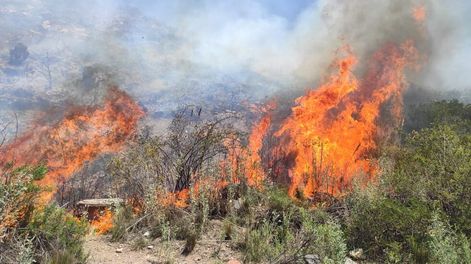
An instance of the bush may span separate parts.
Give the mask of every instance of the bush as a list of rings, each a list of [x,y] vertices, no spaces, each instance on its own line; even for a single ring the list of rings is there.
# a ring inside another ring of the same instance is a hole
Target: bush
[[[88,231],[88,223],[77,219],[63,209],[53,204],[40,209],[36,210],[26,228],[27,235],[33,239],[33,243],[43,258],[50,259],[74,259],[74,261],[67,263],[84,263],[87,257],[83,250],[83,240]]]
[[[285,248],[286,244],[289,242],[288,240],[292,239],[292,234],[288,234],[289,230],[285,230],[286,226],[278,226],[277,224],[271,223],[267,221],[263,221],[262,223],[255,228],[252,229],[247,233],[244,244],[244,250],[245,256],[247,261],[252,262],[260,262],[264,260],[268,261],[272,261],[279,257]]]
[[[383,158],[382,174],[378,182],[366,189],[354,191],[347,200],[347,205],[349,212],[345,222],[349,244],[353,247],[362,247],[369,252],[370,257],[395,262],[415,262],[422,263],[433,260],[435,253],[441,250],[431,250],[430,241],[434,239],[428,229],[433,226],[432,217],[436,212],[442,215],[460,233],[471,236],[471,195],[469,191],[471,187],[471,145],[467,135],[457,131],[455,126],[445,125],[438,125],[432,128],[427,128],[417,132],[413,132],[407,136],[402,147],[389,149]],[[442,244],[437,244],[437,249],[451,247],[444,239]]]
[[[48,170],[43,166],[27,166],[15,167],[11,164],[7,164],[0,172],[2,183],[0,187],[0,252],[0,263],[45,263],[49,262],[56,263],[83,263],[87,259],[83,251],[83,238],[88,230],[87,223],[78,220],[57,205],[37,206],[41,188],[36,185],[36,181],[42,179]]]
[[[419,131],[425,128],[431,128],[435,125],[441,124],[452,125],[457,125],[460,132],[467,133],[471,133],[471,105],[469,104],[465,105],[457,100],[446,101],[440,101],[408,106],[404,127],[405,132],[409,133],[413,131]]]
[[[427,235],[426,235],[430,217],[430,211],[427,205],[421,202],[416,200],[405,203],[382,196],[381,190],[367,190],[369,191],[358,190],[351,195],[347,203],[349,207],[349,216],[346,223],[346,231],[349,242],[352,248],[360,248],[367,249],[369,256],[375,259],[385,257],[385,253],[394,255],[405,256],[411,256],[415,261],[419,261],[425,258],[423,249],[426,248]],[[409,259],[401,259],[401,261],[406,261]]]
[[[293,263],[302,262],[305,255],[310,254],[315,254],[325,263],[344,263],[347,250],[344,235],[339,224],[338,224],[326,213],[320,209],[306,209],[294,203],[288,196],[286,192],[277,188],[267,188],[264,192],[254,196],[253,202],[257,204],[249,204],[253,210],[251,214],[252,220],[242,245],[246,260],[250,262],[264,262]]]
[[[14,167],[11,163],[0,169],[0,179],[2,182],[0,185],[0,242],[5,238],[10,237],[11,233],[19,226],[23,226],[28,220],[28,218],[32,213],[41,189],[34,183],[42,178],[47,171],[45,167],[41,166],[32,167],[30,166]]]
[[[448,263],[452,264],[465,263],[471,263],[471,248],[468,239],[462,234],[457,234],[445,223],[441,220],[438,214],[433,215],[432,225],[429,230],[430,240],[428,246],[429,246],[430,258],[429,263]]]
[[[314,251],[323,261],[323,263],[330,263],[334,264],[340,263],[344,263],[347,252],[347,248],[345,242],[344,235],[342,231],[340,226],[334,222],[330,222],[328,223],[315,226],[313,234],[314,236],[314,240],[310,246]]]
[[[431,204],[437,204],[448,216],[452,224],[456,226],[467,235],[471,235],[471,195],[470,191],[471,185],[471,143],[466,136],[459,134],[453,126],[441,125],[433,128],[428,128],[418,132],[414,132],[407,137],[404,148],[396,155],[395,164],[392,170],[384,175],[385,188],[393,191],[393,195],[404,201],[415,199]]]
[[[121,208],[117,208],[113,216],[113,224],[111,229],[110,230],[111,237],[111,241],[115,242],[118,241],[122,241],[126,239],[127,235],[127,231],[128,227],[133,223],[134,217],[132,212],[132,208],[128,207],[119,207]]]

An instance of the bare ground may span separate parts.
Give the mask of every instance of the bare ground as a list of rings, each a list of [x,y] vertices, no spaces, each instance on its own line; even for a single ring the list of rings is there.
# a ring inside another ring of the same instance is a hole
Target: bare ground
[[[203,263],[213,263],[218,264],[229,263],[233,264],[240,263],[239,261],[242,257],[240,253],[233,249],[234,242],[221,240],[220,232],[222,223],[218,221],[211,221],[211,225],[202,237],[197,243],[192,253],[187,256],[181,255],[185,242],[173,240],[171,241],[163,241],[159,239],[152,241],[148,241],[143,249],[134,251],[131,243],[110,243],[108,237],[99,235],[91,234],[86,238],[85,249],[90,255],[88,263],[95,264],[135,264],[180,263],[184,264]],[[117,249],[122,249],[122,253],[116,253]]]

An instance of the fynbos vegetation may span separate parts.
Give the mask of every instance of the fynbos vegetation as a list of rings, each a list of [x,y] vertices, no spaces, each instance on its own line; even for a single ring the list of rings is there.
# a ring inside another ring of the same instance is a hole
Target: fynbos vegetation
[[[0,7],[0,211],[0,264],[189,263],[239,264],[243,263],[306,264],[431,263],[471,264],[471,118],[469,65],[471,31],[468,24],[471,2],[460,0],[312,0],[278,1],[257,0],[195,1],[115,1],[2,0]]]

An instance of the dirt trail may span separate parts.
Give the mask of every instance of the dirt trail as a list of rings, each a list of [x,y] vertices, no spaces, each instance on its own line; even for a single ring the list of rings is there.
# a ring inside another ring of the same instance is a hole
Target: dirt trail
[[[89,235],[86,239],[85,245],[84,245],[86,252],[90,252],[88,263],[95,264],[150,264],[147,260],[150,256],[151,252],[141,251],[132,251],[129,245],[121,245],[117,243],[111,243],[107,241],[106,237],[102,236],[93,235]],[[123,248],[123,253],[116,253],[116,249]]]
[[[139,250],[133,250],[132,244],[124,243],[111,243],[107,236],[96,235],[92,234],[87,237],[85,243],[85,251],[91,253],[87,263],[94,264],[158,264],[163,263],[201,264],[205,263],[224,264],[228,263],[237,264],[242,257],[240,252],[235,251],[231,248],[230,241],[225,241],[217,240],[220,236],[216,230],[222,230],[214,227],[223,224],[218,221],[212,221],[212,226],[197,243],[192,253],[187,256],[182,256],[181,253],[185,243],[184,241],[162,241],[158,239],[153,241],[148,241],[143,249]],[[117,249],[121,249],[122,253],[116,253]]]

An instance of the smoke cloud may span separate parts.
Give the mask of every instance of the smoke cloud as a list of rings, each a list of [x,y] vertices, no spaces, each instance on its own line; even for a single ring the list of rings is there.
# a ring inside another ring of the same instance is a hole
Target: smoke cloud
[[[92,0],[77,1],[43,0],[26,1],[5,0],[0,8],[0,31],[3,36],[0,47],[0,92],[15,89],[25,89],[50,100],[59,100],[72,91],[85,85],[75,85],[73,80],[82,80],[89,69],[107,69],[107,74],[113,76],[113,81],[135,96],[152,112],[172,110],[178,103],[211,100],[219,94],[242,94],[255,100],[268,97],[279,91],[299,91],[317,86],[340,47],[348,44],[361,60],[385,43],[414,39],[422,52],[424,63],[420,74],[414,74],[410,80],[415,86],[443,90],[461,90],[468,94],[471,87],[470,77],[465,73],[470,70],[471,52],[471,31],[468,14],[471,10],[471,4],[466,1],[412,0],[383,1],[373,0],[335,0],[301,1],[238,0],[218,1],[200,0],[196,1]],[[23,67],[8,66],[8,52],[17,43],[24,43],[31,54]],[[412,15],[412,9],[423,5],[427,16],[419,27]]]

